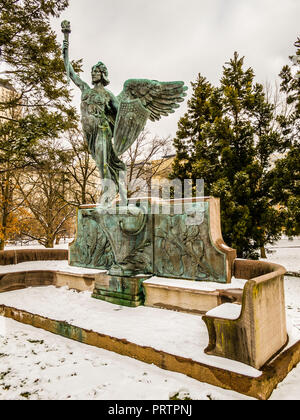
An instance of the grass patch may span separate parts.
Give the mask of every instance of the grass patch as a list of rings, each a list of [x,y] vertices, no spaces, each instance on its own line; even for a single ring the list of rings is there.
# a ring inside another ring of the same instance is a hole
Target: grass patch
[[[44,340],[35,340],[27,339],[28,342],[34,344],[44,344]]]
[[[25,393],[21,393],[20,396],[24,398],[27,398],[28,399],[31,394],[30,392],[23,392]]]
[[[6,376],[11,372],[11,369],[9,369],[5,372],[0,372],[0,380],[3,380],[5,377]]]
[[[184,394],[182,398],[180,391],[179,393],[178,391],[177,393],[169,397],[169,400],[193,400],[191,399],[189,394]]]

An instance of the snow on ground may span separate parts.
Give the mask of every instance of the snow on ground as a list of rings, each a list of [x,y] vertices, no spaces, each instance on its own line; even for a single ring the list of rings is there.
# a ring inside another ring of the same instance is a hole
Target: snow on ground
[[[39,399],[46,400],[61,399],[138,400],[165,400],[178,393],[181,398],[186,397],[199,400],[211,399],[216,400],[243,400],[252,399],[247,396],[199,382],[184,375],[163,370],[153,365],[149,365],[130,358],[60,337],[42,330],[31,327],[6,318],[0,317],[0,400],[13,399]],[[300,283],[299,278],[285,277],[285,287],[288,318],[292,320],[293,325],[300,331]],[[270,399],[296,399],[300,400],[300,364],[285,379],[274,391]]]
[[[288,240],[287,238],[283,238],[277,243],[272,246],[267,246],[267,259],[261,259],[264,261],[269,261],[283,265],[288,271],[300,274],[300,238],[296,238],[292,240]]]
[[[24,289],[0,294],[0,304],[17,308],[52,319],[64,321],[73,325],[129,341],[144,346],[149,346],[166,352],[195,360],[210,365],[225,369],[229,369],[238,373],[256,377],[260,376],[261,372],[245,364],[222,358],[205,354],[204,350],[208,343],[208,335],[206,326],[199,315],[195,315],[167,310],[142,306],[135,308],[114,305],[103,301],[91,298],[91,292],[84,292],[78,293],[65,287],[59,288],[49,286]],[[291,344],[297,340],[296,336],[291,340]]]
[[[30,241],[32,242],[24,243],[18,242],[17,244],[11,243],[6,244],[5,249],[5,250],[16,249],[45,249],[45,247],[37,242],[38,241]],[[54,247],[56,249],[68,249],[69,243],[73,242],[73,238],[66,238],[65,240],[61,240],[59,244],[55,244]]]
[[[192,399],[248,399],[248,397],[199,382],[180,374],[170,372],[116,354],[79,343],[0,317],[0,399],[110,399],[133,399],[142,400],[151,399],[162,400],[181,392],[182,397],[187,396]],[[29,289],[1,294],[1,298],[10,296],[10,303],[16,304],[22,292],[35,292],[36,296],[42,290],[46,292],[56,291],[56,308],[60,308],[62,318],[71,321],[64,309],[83,309],[83,313],[87,308],[88,292],[76,293],[65,288],[57,289],[50,287]],[[285,277],[285,288],[288,318],[300,334],[300,283],[299,278]],[[291,372],[273,393],[271,399],[300,399],[299,387],[300,379],[300,366]],[[110,317],[113,310],[120,321],[118,328],[121,332],[124,327],[121,321],[127,311],[137,315],[139,308],[125,308],[94,300],[88,299],[97,309],[94,317],[87,313],[87,319],[95,319],[104,317],[97,310],[102,304],[111,310]],[[188,320],[192,330],[191,319],[195,320],[198,326],[200,317],[176,312],[140,307],[140,309],[153,311],[160,315],[165,313],[167,324],[172,325],[172,317],[179,315],[186,327]],[[176,323],[178,335],[174,337],[170,328],[169,340],[176,340],[181,341],[182,329]],[[183,336],[183,342],[187,345],[190,339],[194,339],[198,346],[199,337],[189,336],[191,330]],[[216,358],[228,368],[232,368],[235,362],[220,358]],[[149,334],[149,326],[147,322],[140,335],[145,339]],[[47,310],[46,294],[43,300],[39,300],[38,305]],[[36,298],[31,300],[28,294],[28,302],[36,302]],[[207,333],[202,339],[207,341]],[[23,300],[21,307],[27,305]],[[64,301],[68,297],[69,302]],[[108,320],[103,324],[109,324]],[[157,320],[153,320],[157,326]],[[134,315],[132,322],[136,319]]]
[[[4,319],[7,331],[5,337],[1,339],[0,354],[0,400],[8,399],[53,400],[79,399],[106,400],[166,400],[178,393],[181,398],[188,397],[194,399],[231,399],[235,400],[244,399],[252,399],[232,391],[227,391],[198,381],[181,374],[163,370],[153,365],[148,364],[98,348],[82,344],[17,322],[9,319]]]
[[[86,268],[71,266],[68,264],[68,260],[48,260],[46,261],[40,260],[38,261],[30,261],[17,264],[8,265],[0,266],[0,273],[7,273],[29,271],[52,270],[77,274],[97,274],[102,272],[106,272],[106,270],[102,270]]]
[[[0,400],[9,399],[76,399],[125,400],[162,400],[170,398],[172,395],[179,394],[179,398],[226,400],[243,400],[252,399],[247,396],[199,382],[184,375],[163,370],[153,365],[149,365],[105,350],[86,345],[4,318],[0,316]],[[289,241],[284,239],[270,249],[275,252],[268,255],[267,260],[276,262],[285,266],[289,271],[300,272],[300,240]],[[285,288],[287,315],[291,329],[300,333],[300,279],[296,277],[285,277]],[[300,363],[278,386],[273,392],[270,400],[300,400]],[[122,313],[125,307],[114,307],[116,315]],[[87,298],[86,292],[74,295],[79,299]],[[97,323],[97,318],[95,314],[92,322]],[[147,337],[147,327],[144,332],[144,337]],[[59,246],[67,248],[68,244],[63,244]],[[226,360],[228,369],[231,361]],[[56,304],[56,308],[61,306],[61,302]],[[186,324],[180,332],[186,330]],[[184,316],[192,316],[188,314],[180,314]],[[61,290],[63,295],[67,290]]]

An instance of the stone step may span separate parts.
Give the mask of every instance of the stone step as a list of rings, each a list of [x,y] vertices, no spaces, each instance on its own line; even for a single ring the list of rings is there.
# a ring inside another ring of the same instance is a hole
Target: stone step
[[[240,304],[244,286],[239,284],[241,287],[225,287],[229,284],[223,284],[212,282],[206,282],[164,278],[160,277],[153,277],[143,282],[145,297],[145,306],[155,307],[174,310],[184,312],[199,314],[203,314],[219,305],[228,302],[236,302]]]

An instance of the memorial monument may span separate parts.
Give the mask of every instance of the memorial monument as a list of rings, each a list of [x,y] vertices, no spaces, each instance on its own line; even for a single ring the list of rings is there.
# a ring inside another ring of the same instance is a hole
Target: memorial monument
[[[201,197],[188,199],[166,200],[149,197],[131,200],[127,200],[126,183],[126,165],[121,159],[122,154],[129,149],[144,128],[148,120],[155,121],[174,112],[185,98],[187,88],[182,81],[160,82],[156,80],[140,79],[130,79],[125,82],[122,92],[116,97],[106,87],[109,83],[107,67],[100,61],[92,67],[92,88],[76,74],[69,60],[69,35],[71,31],[69,22],[63,21],[62,28],[65,38],[63,44],[63,55],[67,75],[81,91],[81,119],[84,137],[100,173],[102,189],[100,202],[96,205],[83,205],[78,209],[76,238],[69,248],[69,263],[76,266],[103,269],[108,273],[95,283],[93,297],[130,306],[137,306],[143,302],[142,282],[154,275],[181,279],[213,281],[223,283],[230,282],[232,266],[236,253],[224,244],[221,234],[219,200]]]
[[[91,73],[93,89],[76,74],[69,60],[69,35],[71,31],[69,22],[65,21],[62,24],[62,30],[65,35],[65,39],[63,43],[63,54],[66,71],[68,76],[81,91],[81,119],[84,136],[90,151],[97,165],[102,180],[106,180],[103,185],[114,186],[122,201],[126,203],[126,194],[124,182],[120,179],[119,174],[126,171],[126,164],[120,160],[120,156],[129,149],[144,128],[148,119],[155,121],[174,112],[186,95],[187,88],[183,82],[160,82],[155,80],[141,79],[130,79],[125,82],[122,92],[116,97],[105,87],[109,84],[108,71],[104,63],[100,61],[92,67]],[[100,204],[108,204],[114,197],[114,188],[108,194],[104,187]]]

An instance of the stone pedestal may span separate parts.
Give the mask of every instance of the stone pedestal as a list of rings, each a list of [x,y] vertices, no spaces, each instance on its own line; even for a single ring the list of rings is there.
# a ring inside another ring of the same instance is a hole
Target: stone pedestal
[[[96,277],[95,284],[93,292],[92,297],[123,306],[136,307],[144,304],[144,295],[142,285],[143,281],[147,280],[149,276],[124,277],[118,276],[112,276],[108,274]]]
[[[138,274],[152,274],[164,277],[182,278],[192,280],[215,281],[223,283],[231,281],[233,262],[236,256],[236,252],[224,243],[221,232],[219,199],[211,197],[201,197],[199,198],[178,200],[140,199],[129,200],[128,205],[124,206],[117,203],[116,207],[108,208],[95,205],[81,206],[78,210],[76,239],[69,245],[69,264],[75,266],[109,270],[110,274],[116,276],[130,276]]]
[[[107,207],[94,205],[90,206],[82,206],[78,209],[77,226],[77,234],[74,241],[69,247],[69,265],[107,270],[109,277],[105,284],[101,282],[96,285],[93,296],[111,302],[136,306],[143,301],[140,286],[143,278],[155,275],[162,277],[200,281],[210,281],[222,283],[231,282],[233,262],[236,256],[236,251],[225,245],[222,238],[220,220],[220,200],[210,197],[195,198],[178,200],[165,200],[148,198],[129,200],[126,206],[117,202],[115,206]]]

